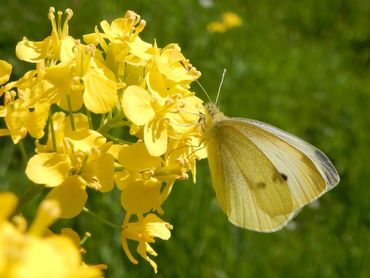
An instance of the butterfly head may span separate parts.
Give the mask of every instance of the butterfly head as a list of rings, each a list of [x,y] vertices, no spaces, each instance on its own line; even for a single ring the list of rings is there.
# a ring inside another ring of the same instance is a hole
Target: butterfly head
[[[216,104],[212,102],[205,104],[206,115],[206,119],[208,117],[214,118],[218,113],[221,113],[218,108]]]
[[[224,114],[221,112],[219,110],[215,103],[209,103],[205,105],[205,115],[201,123],[203,131],[206,133],[207,133],[207,131],[213,128],[216,122],[217,122],[225,118]]]

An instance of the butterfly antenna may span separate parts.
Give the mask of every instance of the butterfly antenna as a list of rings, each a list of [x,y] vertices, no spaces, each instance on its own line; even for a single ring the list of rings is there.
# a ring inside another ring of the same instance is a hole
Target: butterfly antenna
[[[226,73],[226,69],[224,69],[222,75],[220,84],[218,90],[216,99],[215,104],[217,105],[221,90],[224,80],[225,75]]]
[[[210,102],[212,102],[212,101],[207,92],[200,82],[196,79],[194,79],[194,80],[205,94]]]
[[[209,101],[209,102],[213,102],[212,101],[207,92],[205,89],[198,80],[194,77],[193,76],[193,81],[195,81],[199,86],[203,92],[204,92],[207,97]],[[189,72],[190,72],[190,69],[193,68],[190,64],[190,67],[187,67],[185,63],[182,60],[181,62],[182,66]]]

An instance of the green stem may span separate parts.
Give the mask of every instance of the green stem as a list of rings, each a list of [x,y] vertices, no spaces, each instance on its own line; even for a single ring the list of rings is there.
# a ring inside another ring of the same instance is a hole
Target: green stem
[[[133,144],[132,142],[126,141],[115,137],[107,133],[101,133],[103,136],[111,140],[115,143],[129,145]]]
[[[91,211],[85,207],[84,206],[83,210],[85,213],[97,219],[102,222],[108,226],[109,226],[115,229],[120,229],[121,227],[121,226],[116,224],[109,221],[103,217]]]
[[[108,131],[115,125],[121,121],[122,121],[123,114],[122,112],[118,112],[113,118],[108,121],[103,125],[100,127],[99,127],[97,131],[101,133],[106,133]]]
[[[101,117],[100,121],[99,128],[103,126],[104,124],[104,123],[108,117],[108,114],[102,114]]]
[[[87,108],[85,109],[88,120],[89,126],[89,128],[93,130],[94,128],[93,129],[93,125],[91,113]]]
[[[72,105],[70,96],[68,93],[67,97],[67,101],[69,112],[70,119],[71,123],[72,130],[74,131],[76,128],[74,119],[72,109]]]
[[[19,201],[16,212],[17,211],[18,213],[21,208],[22,207],[27,204],[32,200],[40,193],[43,191],[44,187],[45,186],[41,185],[33,184],[19,199]]]
[[[19,141],[18,145],[20,149],[21,154],[25,164],[27,164],[28,160],[28,158],[24,145],[22,141]]]
[[[50,131],[52,139],[53,148],[54,152],[57,152],[57,148],[55,132],[52,118],[51,109],[49,109],[49,121]]]
[[[119,128],[125,126],[130,126],[130,122],[128,121],[122,121],[116,124],[112,124],[111,123],[110,128]]]

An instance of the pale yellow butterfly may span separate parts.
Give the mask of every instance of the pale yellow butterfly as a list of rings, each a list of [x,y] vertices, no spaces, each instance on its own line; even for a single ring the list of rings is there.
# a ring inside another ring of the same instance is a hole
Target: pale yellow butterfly
[[[213,185],[217,198],[222,209],[228,217],[229,221],[236,225],[246,229],[262,232],[271,232],[281,229],[297,214],[300,208],[316,199],[339,183],[340,178],[335,168],[325,154],[315,147],[299,138],[270,125],[258,121],[242,118],[229,118],[219,111],[215,104],[211,103],[206,106],[207,113],[202,123],[204,131],[204,138]]]

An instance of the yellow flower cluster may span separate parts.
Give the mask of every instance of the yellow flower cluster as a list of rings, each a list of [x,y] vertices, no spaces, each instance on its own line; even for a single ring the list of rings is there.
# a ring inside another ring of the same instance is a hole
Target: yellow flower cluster
[[[17,197],[11,193],[0,193],[0,277],[27,277],[32,278],[49,277],[64,278],[71,277],[90,278],[103,276],[98,266],[88,266],[83,264],[79,248],[78,236],[72,230],[68,229],[62,230],[62,234],[58,235],[51,233],[48,227],[56,220],[60,213],[57,203],[52,201],[44,201],[39,208],[35,219],[27,232],[27,223],[25,219],[18,215],[11,218],[17,203]]]
[[[236,13],[232,12],[226,12],[221,15],[221,19],[210,23],[207,26],[207,30],[212,33],[216,32],[220,33],[224,33],[230,29],[238,27],[242,25],[242,20]]]
[[[138,263],[128,248],[127,240],[138,241],[137,252],[157,270],[157,265],[148,255],[157,255],[149,244],[155,242],[155,237],[166,240],[170,238],[172,226],[158,217],[164,213],[162,205],[170,193],[175,181],[187,179],[190,171],[195,181],[196,160],[205,158],[206,154],[201,145],[200,115],[205,112],[202,102],[190,89],[190,84],[200,77],[200,72],[195,69],[183,55],[178,44],[170,44],[160,49],[156,43],[145,42],[138,36],[145,26],[145,21],[132,11],[127,11],[124,16],[110,22],[102,21],[93,33],[84,35],[82,41],[69,36],[69,22],[73,15],[69,8],[63,13],[50,8],[48,15],[52,28],[51,35],[41,41],[31,41],[25,37],[16,45],[16,55],[21,60],[34,64],[34,68],[15,81],[8,82],[12,67],[6,61],[0,61],[0,96],[4,95],[4,103],[0,108],[0,116],[4,118],[7,129],[0,129],[0,136],[10,135],[15,145],[28,135],[35,138],[36,152],[28,161],[25,173],[32,182],[50,188],[46,200],[56,200],[60,206],[60,218],[71,218],[80,214],[92,189],[104,193],[109,192],[116,186],[121,192],[121,204],[125,212],[121,235],[123,248],[131,262]]]

